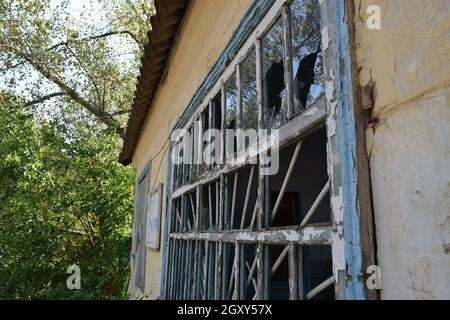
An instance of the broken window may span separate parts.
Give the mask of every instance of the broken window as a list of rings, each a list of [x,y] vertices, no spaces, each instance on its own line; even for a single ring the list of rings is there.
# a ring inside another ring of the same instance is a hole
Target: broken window
[[[245,59],[242,64],[241,71],[241,82],[242,110],[242,129],[246,130],[249,129],[258,129],[258,116],[257,93],[256,68],[256,53],[254,47]],[[248,146],[248,142],[247,140],[245,146]]]
[[[265,122],[266,128],[277,128],[286,122],[288,114],[287,105],[286,89],[284,81],[284,70],[283,61],[284,57],[283,22],[280,17],[274,24],[266,35],[262,39],[261,43],[262,47],[262,62],[263,84],[263,103],[266,115],[266,120]]]
[[[215,181],[207,185],[202,186],[201,203],[202,203],[200,215],[200,224],[199,228],[201,231],[212,230],[216,230],[218,225],[216,224],[219,220],[219,197],[220,199],[219,190],[219,181]]]
[[[225,130],[237,130],[236,115],[237,97],[236,76],[234,72],[230,79],[226,82],[225,87]],[[236,149],[237,145],[236,138],[230,137],[234,140],[228,142],[225,138],[225,144],[226,156],[230,155],[237,151]]]
[[[222,130],[222,96],[220,92],[212,99],[211,106],[211,128],[213,129]],[[212,151],[211,155],[214,159],[212,169],[217,168],[217,164],[220,163],[220,159],[221,155],[222,145],[219,139],[218,143],[215,143],[216,148]],[[216,142],[215,137],[210,142]]]
[[[251,228],[255,227],[256,218],[257,190],[257,166],[253,165],[243,168],[225,177],[225,192],[224,196],[225,201],[224,212],[224,229],[238,229]]]
[[[323,71],[321,47],[320,16],[320,9],[318,1],[312,0],[295,0],[290,7],[290,12],[292,31],[291,43],[292,53],[292,69],[293,85],[294,107],[294,113],[297,113],[308,107],[318,99],[324,92],[322,75]]]
[[[194,182],[185,177],[189,170],[180,166],[173,166],[174,184],[171,196],[172,206],[167,247],[166,275],[163,298],[170,299],[334,299],[334,278],[331,248],[333,244],[327,158],[326,107],[323,96],[322,63],[320,48],[320,16],[316,1],[297,0],[276,3],[270,19],[265,19],[230,63],[185,127],[192,131],[192,121],[200,119],[202,133],[209,128],[222,129],[258,129],[262,126],[269,129],[278,128],[280,132],[279,169],[275,174],[267,176],[262,173],[264,155],[260,154],[253,163],[235,163],[202,167],[201,178]],[[236,134],[227,140],[221,140],[228,156],[237,151]],[[313,113],[299,112],[309,107],[315,109]]]

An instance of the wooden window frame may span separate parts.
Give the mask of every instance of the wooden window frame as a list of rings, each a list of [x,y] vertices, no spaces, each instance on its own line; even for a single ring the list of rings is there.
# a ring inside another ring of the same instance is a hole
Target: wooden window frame
[[[218,93],[222,94],[222,132],[224,133],[225,112],[224,83],[235,73],[240,80],[240,65],[254,46],[256,51],[258,96],[258,111],[259,127],[263,127],[264,111],[262,101],[261,38],[278,18],[282,16],[284,28],[284,43],[285,83],[288,94],[288,122],[280,127],[280,149],[293,141],[300,141],[308,132],[326,123],[327,129],[327,155],[329,180],[316,200],[307,216],[311,215],[317,202],[328,192],[330,193],[331,211],[331,224],[324,226],[310,226],[304,221],[300,226],[278,229],[265,228],[267,215],[264,211],[265,176],[258,174],[258,195],[257,230],[223,230],[224,201],[223,196],[225,175],[242,168],[246,163],[223,164],[216,170],[206,172],[197,181],[168,189],[168,223],[166,227],[165,256],[161,293],[163,299],[186,299],[227,298],[222,268],[225,257],[222,252],[226,244],[234,244],[235,258],[233,265],[239,265],[241,244],[256,243],[256,257],[251,266],[248,281],[254,284],[256,293],[253,299],[268,299],[267,289],[268,259],[264,252],[267,244],[280,244],[286,246],[278,260],[288,256],[289,262],[289,276],[294,284],[290,286],[289,299],[310,299],[330,285],[335,284],[335,299],[353,298],[362,299],[370,296],[362,288],[361,278],[348,279],[351,273],[362,273],[361,265],[346,266],[349,250],[359,258],[363,253],[373,258],[373,246],[363,243],[363,248],[349,245],[348,235],[344,234],[344,226],[351,226],[353,234],[360,232],[359,224],[364,223],[372,233],[370,212],[364,212],[364,222],[353,214],[358,212],[358,207],[351,208],[349,215],[344,210],[348,196],[359,198],[355,190],[343,190],[349,177],[342,176],[341,169],[343,165],[340,158],[344,152],[339,140],[343,139],[339,130],[347,124],[355,125],[355,121],[339,120],[342,104],[349,106],[350,112],[354,112],[355,101],[344,101],[353,95],[339,86],[353,77],[352,70],[343,70],[339,57],[344,54],[338,50],[349,50],[350,40],[343,45],[339,43],[349,32],[345,18],[351,10],[343,1],[319,1],[321,9],[322,52],[324,56],[325,96],[298,114],[293,115],[293,88],[289,12],[287,8],[292,0],[275,0],[231,61],[205,95],[202,101],[191,113],[184,127],[188,128],[206,108],[211,108],[211,101]],[[218,181],[220,190],[218,230],[213,232],[199,232],[197,219],[193,232],[171,232],[172,201],[182,199],[186,193],[196,192],[196,215],[200,210],[200,187],[213,181]],[[334,275],[307,293],[298,288],[297,248],[302,245],[331,245]],[[232,272],[234,279],[233,299],[239,299],[243,283],[240,274],[241,268],[235,267]],[[215,243],[216,255],[216,268],[211,272],[207,260],[201,260],[202,254],[207,256],[211,243]],[[188,278],[182,279],[178,272],[184,267],[188,268]],[[236,120],[240,114],[242,99],[238,98]],[[342,73],[343,79],[335,79],[335,74]],[[241,95],[240,81],[238,79],[237,92]],[[207,287],[206,283],[214,283],[213,287]],[[221,148],[224,157],[225,146]],[[262,168],[257,164],[259,174]],[[352,168],[356,174],[359,168]],[[362,143],[355,147],[360,150]],[[194,273],[190,278],[191,267]],[[208,289],[214,291],[213,297]],[[257,281],[252,277],[256,273]],[[177,136],[175,143],[181,138]],[[203,261],[202,266],[197,263]]]

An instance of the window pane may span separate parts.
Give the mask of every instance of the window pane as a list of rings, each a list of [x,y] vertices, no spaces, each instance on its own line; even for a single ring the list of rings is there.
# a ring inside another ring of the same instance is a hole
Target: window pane
[[[215,129],[222,130],[221,125],[222,127],[222,116],[221,103],[221,99],[222,97],[220,92],[213,100],[212,103],[212,128]],[[215,144],[216,148],[214,150],[211,154],[211,156],[215,159],[214,164],[213,168],[217,168],[217,163],[220,163],[219,158],[221,155],[221,146],[219,137],[218,136],[219,142]]]
[[[256,56],[254,48],[242,64],[241,72],[242,84],[242,127],[244,130],[251,129],[258,129],[258,119],[257,96],[256,69]]]
[[[225,87],[225,129],[227,130],[229,129],[236,130],[236,111],[237,97],[236,80],[236,76],[234,72],[230,79],[226,82]],[[226,155],[232,154],[235,150],[235,146],[232,141],[226,141]]]
[[[284,53],[283,28],[282,18],[279,18],[262,40],[262,55],[263,89],[263,95],[266,120],[266,128],[276,128],[286,122],[287,118],[287,107],[286,90],[284,82],[283,51]]]
[[[320,23],[320,8],[317,0],[295,0],[291,6],[292,47],[293,56],[292,63],[294,102],[294,113],[298,113],[313,103],[322,95],[324,91],[322,75],[323,74],[322,55],[320,46],[321,42]]]

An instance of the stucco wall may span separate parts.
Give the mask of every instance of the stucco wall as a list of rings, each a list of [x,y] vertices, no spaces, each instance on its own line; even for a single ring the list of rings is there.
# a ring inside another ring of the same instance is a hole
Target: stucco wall
[[[156,187],[158,183],[163,183],[166,188],[167,142],[172,127],[223,50],[253,0],[195,0],[189,10],[176,44],[171,53],[167,75],[159,87],[141,133],[132,161],[137,173],[141,172],[145,165],[151,159],[152,167],[150,185]],[[148,249],[146,260],[146,276],[145,291],[149,298],[153,299],[159,296],[162,261],[162,250],[156,252]],[[161,229],[163,234],[164,219],[162,219]],[[163,204],[163,212],[165,212],[165,198]]]
[[[450,298],[450,108],[449,104],[450,62],[450,2],[446,0],[355,0],[356,52],[358,68],[360,68],[360,83],[363,87],[371,78],[375,85],[373,114],[378,120],[376,128],[367,130],[367,145],[370,160],[376,230],[378,264],[381,268],[381,298],[423,299]],[[369,30],[365,25],[366,9],[370,5],[379,5],[381,9],[381,30]]]

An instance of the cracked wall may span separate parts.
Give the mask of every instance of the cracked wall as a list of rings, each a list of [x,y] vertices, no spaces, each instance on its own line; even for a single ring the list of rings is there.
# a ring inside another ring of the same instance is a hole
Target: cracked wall
[[[388,1],[374,0],[355,0],[356,57],[360,84],[363,87],[372,80],[374,84],[372,117],[378,119],[366,132],[372,182],[378,263],[381,268],[381,299],[450,299],[450,108],[449,104],[450,64],[450,2],[446,0],[392,0]],[[381,9],[381,30],[369,30],[366,25],[366,8],[370,5],[379,5]]]

